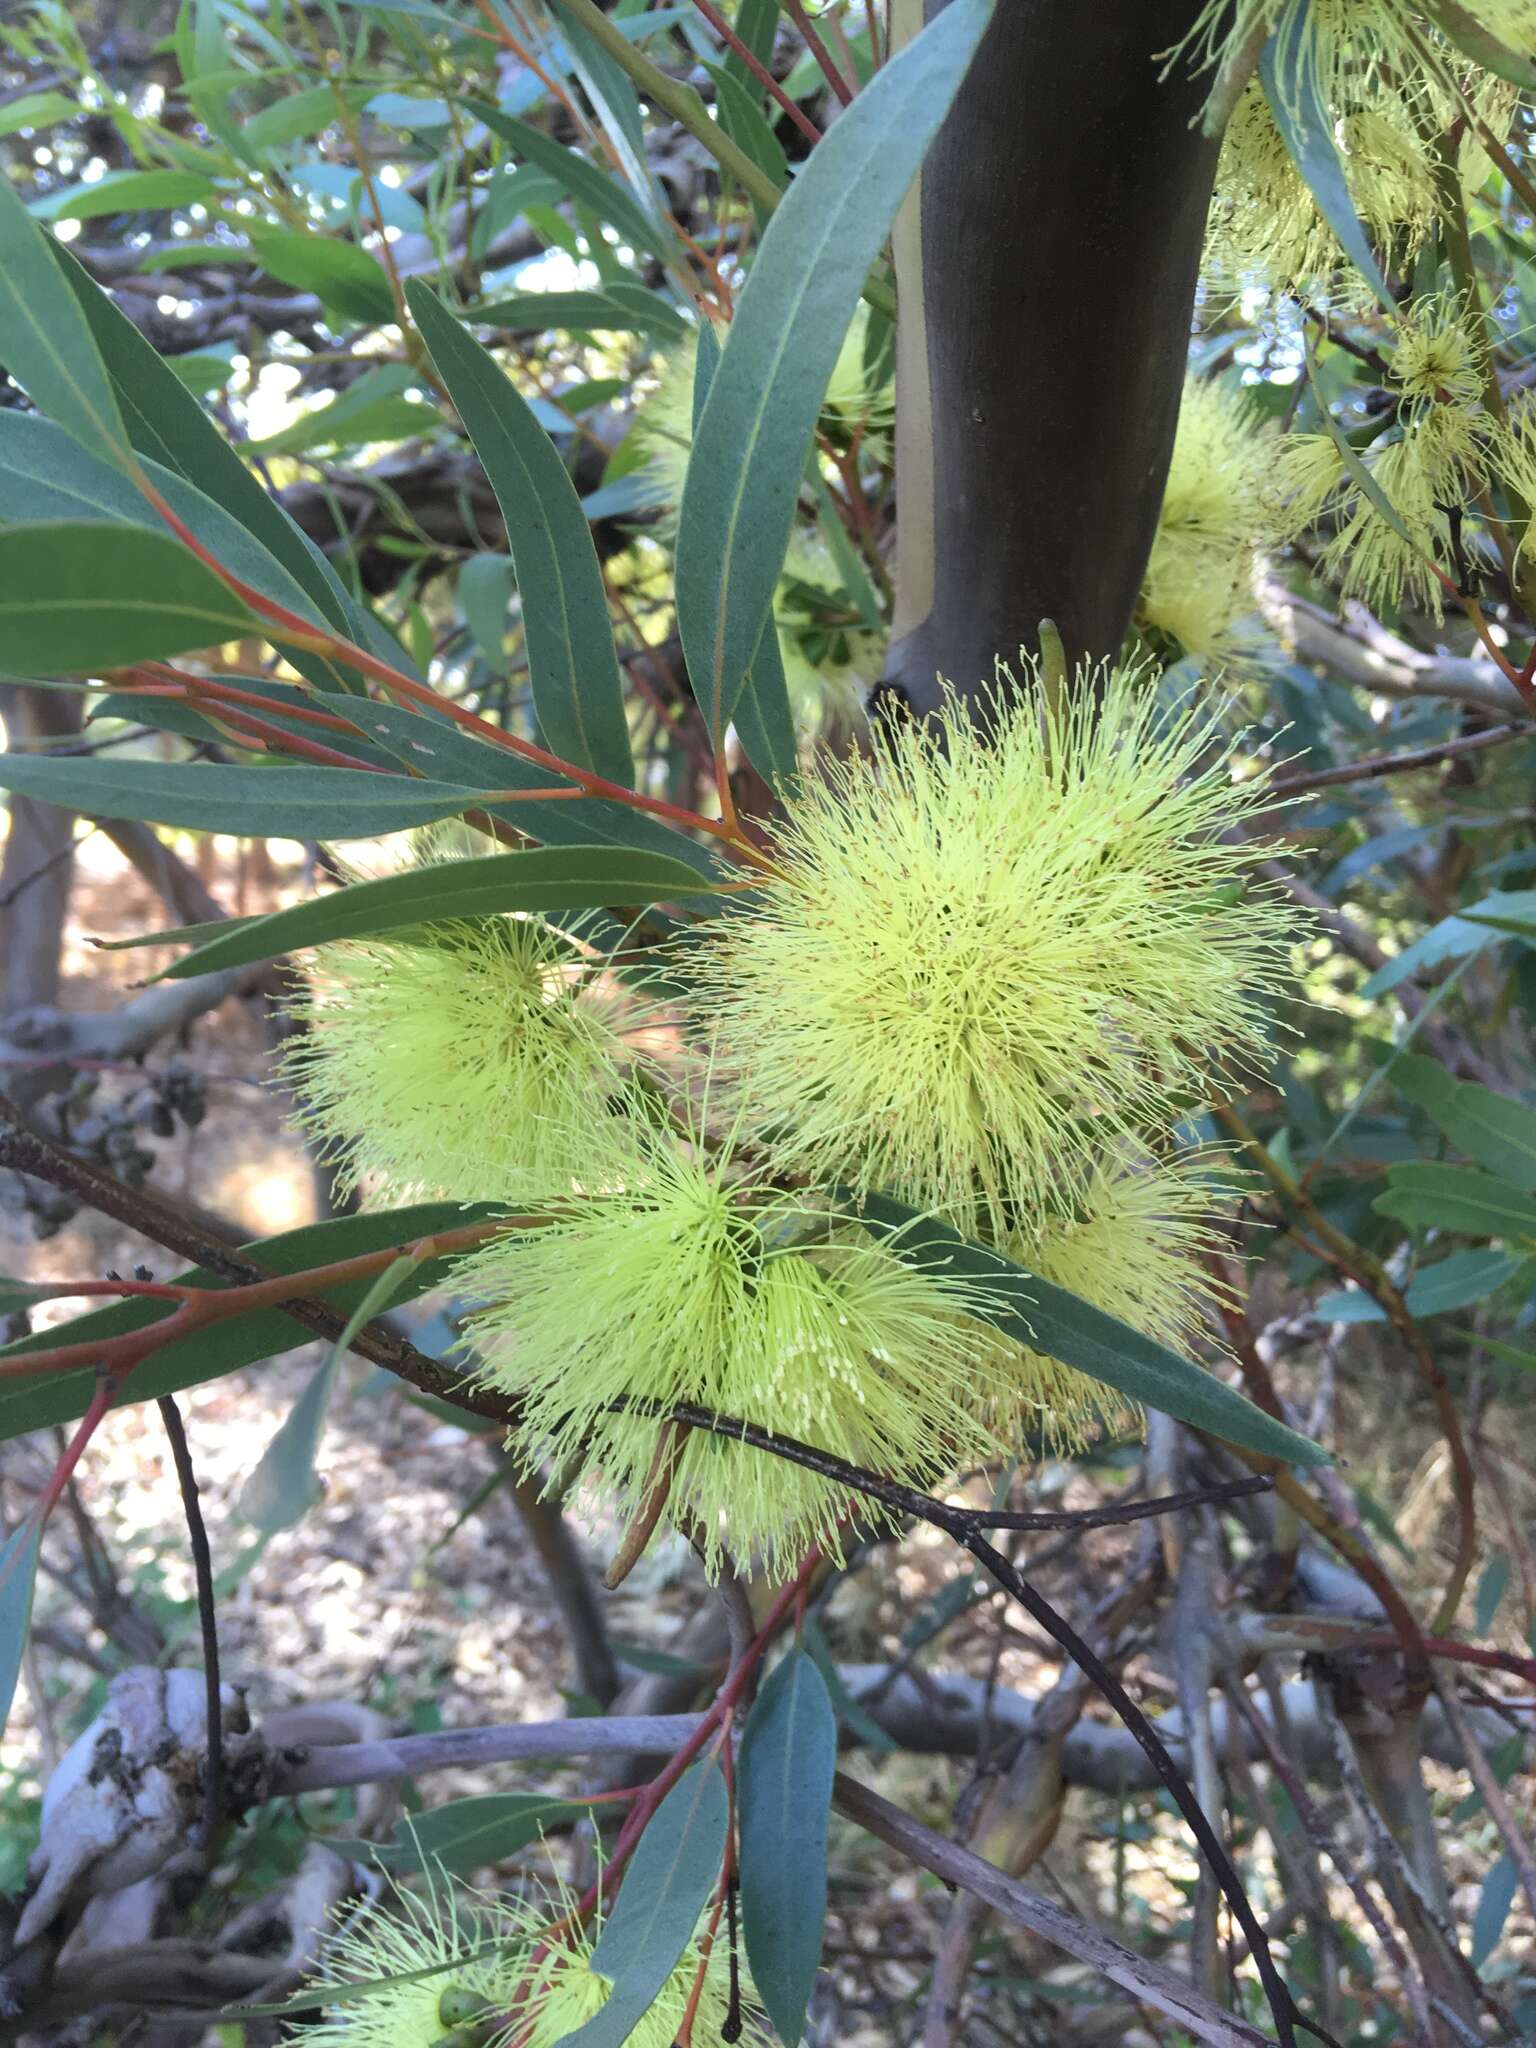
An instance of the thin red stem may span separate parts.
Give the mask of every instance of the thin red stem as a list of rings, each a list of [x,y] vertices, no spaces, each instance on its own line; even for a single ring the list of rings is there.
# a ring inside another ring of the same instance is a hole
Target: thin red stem
[[[835,65],[806,11],[802,0],[783,0],[784,8],[798,29],[810,53],[825,77],[834,94],[843,106],[851,105],[854,95],[854,90]]]
[[[822,131],[784,89],[768,69],[744,43],[711,0],[694,0],[694,4],[709,24],[733,52],[738,56],[810,143],[817,144],[822,138]]]

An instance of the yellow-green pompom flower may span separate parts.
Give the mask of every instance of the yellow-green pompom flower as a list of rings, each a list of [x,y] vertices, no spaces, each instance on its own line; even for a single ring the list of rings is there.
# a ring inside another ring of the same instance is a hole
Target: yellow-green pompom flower
[[[774,617],[792,710],[798,728],[813,735],[862,726],[865,697],[880,677],[886,645],[885,631],[872,629],[852,608],[840,572],[828,548],[819,539],[797,532],[791,539],[774,601]]]
[[[1536,400],[1528,399],[1518,409],[1511,412],[1507,426],[1499,433],[1494,445],[1494,458],[1502,484],[1525,508],[1536,504]],[[1518,551],[1520,556],[1536,561],[1536,518],[1525,523]]]
[[[557,1193],[587,1154],[629,1060],[621,1011],[559,936],[537,920],[503,919],[437,925],[406,935],[346,942],[321,949],[313,990],[302,1009],[307,1027],[288,1060],[288,1078],[303,1102],[302,1117],[357,1183],[376,1183],[390,1201],[432,1191],[465,1201]]]
[[[320,2021],[295,2027],[296,2038],[318,2048],[552,2048],[603,2010],[612,1994],[613,1982],[591,1964],[602,1921],[574,1926],[575,1896],[566,1885],[536,1886],[525,1894],[486,1897],[450,1882],[434,1887],[430,1903],[403,1893],[398,1914],[374,1907],[353,1919],[328,1943],[322,1969],[336,1999]],[[696,2042],[721,2042],[728,2020],[739,2018],[749,2042],[765,2042],[761,2010],[746,1970],[738,1970],[738,2001],[733,2014],[729,1961],[722,1944],[709,1942],[706,1916],[655,2000],[626,2038],[631,2048],[672,2048],[692,2001]]]
[[[1209,1219],[1223,1192],[1197,1159],[1168,1164],[1124,1148],[1098,1164],[1071,1210],[1046,1219],[1034,1232],[1014,1232],[1003,1247],[1018,1264],[1159,1341],[1182,1349],[1202,1326],[1202,1308],[1213,1292],[1200,1260],[1218,1241]],[[1096,1424],[1109,1424],[1126,1413],[1126,1399],[1091,1378],[1047,1356],[1016,1348],[1007,1375],[1011,1413],[997,1416],[1000,1427],[1015,1435],[1021,1427],[1054,1444],[1078,1442]]]
[[[1207,290],[1230,293],[1251,286],[1314,297],[1326,291],[1344,304],[1373,305],[1371,286],[1354,269],[1288,151],[1261,85],[1255,82],[1240,97],[1224,136],[1207,236],[1204,269]],[[1496,134],[1508,125],[1514,90],[1501,80],[1458,68],[1443,77],[1403,84],[1400,74],[1365,71],[1352,81],[1335,124],[1334,137],[1354,211],[1374,243],[1406,267],[1440,222],[1445,197],[1429,137],[1466,128],[1464,100]],[[1474,190],[1487,173],[1487,160],[1476,133],[1469,133],[1457,152],[1460,183]]]
[[[435,2048],[481,2014],[495,2015],[513,1995],[518,1979],[515,1944],[528,1938],[534,1916],[456,1886],[434,1886],[429,1901],[406,1891],[398,1895],[398,1911],[372,1905],[347,1917],[327,1942],[322,1959],[322,1982],[336,1997],[319,2019],[295,2026],[295,2036],[313,2048]]]
[[[1165,715],[1149,672],[1080,673],[1065,708],[1051,704],[1033,669],[1019,685],[1003,670],[987,736],[952,708],[936,735],[914,727],[889,736],[873,759],[837,760],[790,798],[773,850],[774,870],[689,953],[689,965],[716,1013],[716,1085],[780,1167],[890,1192],[971,1232],[981,1222],[1000,1235],[1049,1215],[1117,1135],[1165,1120],[1186,1090],[1207,1091],[1211,1056],[1254,1059],[1265,1039],[1257,998],[1280,982],[1286,914],[1260,891],[1237,901],[1259,850],[1219,836],[1253,815],[1262,799],[1235,783],[1205,719],[1188,708]]]
[[[1236,627],[1253,608],[1253,572],[1259,552],[1283,539],[1289,523],[1274,475],[1278,436],[1266,426],[1247,395],[1214,382],[1192,379],[1186,384],[1171,465],[1137,615],[1139,625],[1168,634],[1189,654],[1218,659],[1232,652]]]
[[[471,1319],[470,1334],[483,1355],[476,1375],[515,1397],[522,1407],[514,1447],[528,1464],[578,1462],[603,1499],[627,1515],[644,1499],[662,1458],[669,1470],[668,1514],[699,1543],[712,1573],[723,1556],[793,1569],[813,1540],[832,1547],[850,1498],[823,1476],[699,1428],[674,1441],[654,1410],[688,1403],[799,1438],[817,1448],[920,1487],[999,1446],[976,1416],[978,1328],[966,1318],[985,1309],[983,1293],[955,1280],[914,1270],[883,1243],[781,1191],[740,1176],[729,1159],[658,1139],[632,1159],[622,1180],[610,1172],[559,1205],[550,1224],[497,1237],[458,1266],[458,1285],[489,1304]]]
[[[1418,301],[1402,314],[1389,365],[1389,375],[1402,394],[1404,403],[1416,411],[1435,405],[1465,408],[1477,405],[1486,380],[1478,340],[1469,322],[1463,303],[1438,297]]]

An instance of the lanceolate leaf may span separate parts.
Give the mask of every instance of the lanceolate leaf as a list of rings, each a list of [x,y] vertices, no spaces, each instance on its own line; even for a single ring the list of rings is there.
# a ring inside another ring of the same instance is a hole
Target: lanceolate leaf
[[[134,450],[180,475],[231,514],[262,543],[312,599],[322,617],[354,638],[350,605],[327,561],[256,480],[168,364],[67,250],[53,243],[48,251],[77,304],[111,382],[110,389]]]
[[[45,521],[0,531],[0,666],[13,677],[89,674],[143,660],[214,646],[257,629],[252,613],[209,569],[167,532],[103,522]],[[58,763],[70,771],[77,799],[83,777],[78,763]]]
[[[13,1699],[29,1629],[42,1529],[35,1517],[23,1520],[0,1548],[0,1734],[4,1729]]]
[[[645,1830],[591,1957],[591,1968],[611,1980],[612,1989],[605,2005],[594,2018],[565,2037],[557,2048],[621,2048],[655,2000],[685,1952],[720,1873],[728,1819],[728,1798],[719,1763],[707,1759],[688,1770],[670,1791]],[[715,1967],[726,1967],[723,1955]]]
[[[618,285],[598,290],[558,292],[525,292],[469,308],[469,316],[478,324],[515,334],[535,334],[555,329],[655,333],[669,339],[681,339],[688,331],[687,323],[666,298],[642,288]]]
[[[783,787],[793,780],[798,766],[798,750],[779,643],[770,605],[762,637],[735,714],[738,734],[750,760],[768,781]],[[692,427],[696,434],[720,358],[720,347],[712,325],[700,322],[692,396]]]
[[[81,312],[61,278],[50,249],[51,239],[34,221],[8,182],[0,179],[0,359],[38,407],[104,460],[126,468],[131,458],[128,437],[108,375]]]
[[[1115,1318],[987,1248],[969,1242],[935,1219],[924,1217],[886,1195],[870,1195],[855,1205],[865,1220],[889,1232],[890,1248],[909,1263],[977,1281],[1007,1304],[989,1319],[1018,1342],[1081,1370],[1145,1406],[1166,1413],[1232,1443],[1293,1465],[1311,1466],[1329,1462],[1323,1449],[1263,1412],[1209,1372]]]
[[[837,1751],[837,1715],[820,1672],[811,1657],[797,1647],[769,1676],[747,1721],[738,1767],[739,1867],[743,1932],[754,1981],[782,2042],[799,2042],[821,1954],[826,1903],[828,1818]]]
[[[1478,1237],[1513,1236],[1536,1240],[1536,1196],[1478,1169],[1412,1161],[1391,1169],[1388,1189],[1373,1202],[1377,1212],[1414,1225]]]
[[[455,1229],[495,1215],[493,1209],[444,1201],[373,1214],[347,1216],[242,1246],[239,1253],[271,1274],[297,1273],[323,1264],[418,1241],[436,1231]],[[301,1325],[277,1310],[263,1310],[212,1326],[157,1353],[131,1374],[117,1399],[118,1408],[195,1386],[313,1340]],[[0,1442],[83,1415],[96,1387],[94,1372],[78,1371],[0,1381]],[[116,1304],[0,1348],[0,1359],[10,1360],[62,1343],[97,1341],[144,1328],[165,1316],[167,1304],[139,1299]],[[451,1266],[448,1259],[429,1259],[409,1273],[396,1298],[412,1299],[443,1283]],[[344,1317],[364,1298],[372,1282],[365,1279],[331,1291],[322,1298]],[[171,1275],[183,1285],[216,1288],[224,1284],[201,1267]]]
[[[953,0],[857,97],[818,145],[773,216],[741,298],[696,434],[680,516],[676,578],[679,624],[695,692],[717,735],[733,717],[759,649],[783,559],[818,410],[861,289],[901,201],[969,66],[992,12],[992,0]]]
[[[384,1311],[397,1299],[417,1260],[404,1253],[368,1286],[320,1366],[316,1369],[241,1488],[236,1510],[244,1521],[267,1535],[297,1524],[314,1503],[320,1490],[315,1467],[339,1367],[349,1345],[364,1323]]]
[[[273,958],[301,947],[445,921],[515,912],[579,910],[617,904],[635,906],[705,891],[709,886],[690,868],[661,856],[597,846],[553,847],[432,865],[345,888],[241,925],[180,960],[161,978],[183,978]]]
[[[1519,53],[1500,41],[1458,0],[1421,0],[1424,12],[1448,39],[1484,69],[1529,91],[1536,91],[1536,62],[1529,53]]]
[[[316,693],[311,700],[317,707],[332,709],[355,721],[383,749],[414,770],[432,769],[438,779],[465,783],[479,790],[552,788],[562,786],[564,778],[452,724],[375,700],[362,701]],[[596,798],[564,800],[554,804],[487,806],[488,810],[548,845],[604,844],[662,854],[694,866],[700,874],[713,881],[717,871],[707,851],[657,818],[613,801]]]
[[[109,520],[147,529],[163,541],[171,537],[147,501],[124,473],[78,444],[55,423],[35,414],[0,410],[0,526],[47,521]],[[316,616],[312,600],[291,575],[238,519],[178,474],[147,460],[143,469],[188,529],[227,569],[271,599],[306,616]]]
[[[1399,1091],[1423,1110],[1459,1150],[1481,1166],[1528,1191],[1536,1190],[1536,1109],[1473,1082],[1458,1082],[1437,1060],[1415,1055],[1396,1061],[1392,1076]]]
[[[44,756],[0,754],[0,787],[75,809],[85,797],[94,816],[143,820],[190,829],[251,836],[345,841],[434,822],[475,806],[480,790],[338,768],[174,763],[105,757],[91,763],[88,784],[78,761]],[[0,536],[0,582],[4,578],[7,536]]]
[[[552,751],[619,784],[631,783],[634,772],[623,694],[602,579],[588,523],[563,460],[532,411],[494,360],[419,280],[407,287],[410,307],[475,446],[504,516],[517,575],[535,706],[544,741]]]
[[[1316,69],[1310,0],[1291,0],[1260,59],[1260,70],[1270,108],[1287,150],[1349,258],[1365,278],[1390,317],[1396,317],[1396,304],[1356,213],[1334,137],[1333,116],[1322,95]]]
[[[650,218],[623,187],[584,158],[537,129],[484,102],[470,102],[467,111],[508,144],[523,158],[549,173],[575,199],[618,230],[635,249],[646,251],[665,264],[679,253],[674,239],[662,225]]]

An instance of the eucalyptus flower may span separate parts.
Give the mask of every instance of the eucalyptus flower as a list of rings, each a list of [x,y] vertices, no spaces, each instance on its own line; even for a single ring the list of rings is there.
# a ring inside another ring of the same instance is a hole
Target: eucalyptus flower
[[[427,1901],[404,1892],[393,1909],[374,1906],[346,1920],[325,1948],[322,1973],[336,1995],[320,2020],[296,2026],[296,2037],[314,2048],[552,2048],[603,2010],[613,1991],[612,1981],[593,1966],[592,1954],[602,1928],[601,1916],[577,1925],[574,1893],[562,1882],[493,1898],[446,1879],[433,1885]],[[723,1944],[709,1944],[704,1920],[650,2007],[626,2037],[631,2048],[673,2048],[696,1987],[695,2039],[719,2042],[733,2013],[729,1965]],[[738,1969],[737,2015],[752,2043],[765,2040],[756,1994],[744,1969]]]
[[[1030,667],[1018,685],[1004,670],[986,736],[955,706],[932,732],[914,726],[886,737],[874,757],[833,761],[790,796],[773,850],[774,868],[689,951],[689,968],[715,1024],[715,1085],[780,1168],[890,1192],[967,1230],[1036,1228],[1120,1135],[1176,1118],[1187,1095],[1207,1092],[1213,1057],[1252,1061],[1266,1042],[1261,998],[1280,981],[1287,915],[1260,889],[1239,900],[1262,849],[1230,836],[1263,802],[1252,786],[1239,786],[1205,718],[1187,706],[1166,713],[1146,669],[1081,674],[1059,705]]]
[[[723,1557],[793,1568],[813,1541],[835,1547],[849,1495],[823,1476],[701,1428],[673,1436],[665,1411],[687,1403],[796,1437],[836,1456],[922,1487],[962,1462],[996,1453],[997,1441],[977,1414],[978,1356],[985,1334],[968,1318],[986,1312],[986,1294],[946,1275],[920,1272],[874,1235],[745,1172],[729,1154],[655,1137],[631,1158],[622,1176],[610,1168],[558,1205],[547,1225],[504,1233],[460,1262],[458,1285],[487,1304],[469,1320],[478,1378],[515,1397],[521,1415],[510,1445],[527,1468],[581,1469],[604,1502],[630,1515],[665,1469],[668,1515],[699,1542],[712,1573]]]
[[[559,935],[535,919],[501,918],[433,925],[406,934],[339,943],[320,949],[313,989],[299,1011],[307,1027],[287,1059],[288,1080],[302,1100],[302,1120],[337,1158],[353,1183],[377,1182],[389,1201],[432,1192],[467,1201],[543,1194],[562,1185],[581,1164],[632,1059],[619,1007],[595,982],[591,969]]]
[[[1202,1259],[1218,1242],[1212,1219],[1223,1192],[1199,1157],[1165,1163],[1134,1146],[1120,1148],[1097,1163],[1076,1201],[1032,1230],[1015,1232],[1002,1247],[1021,1266],[1164,1344],[1184,1348],[1200,1330],[1215,1290]],[[1001,1431],[1030,1431],[1054,1445],[1070,1445],[1125,1416],[1128,1404],[1117,1392],[1048,1356],[1016,1346],[1005,1373],[1007,1408],[994,1414]]]
[[[1237,625],[1253,608],[1253,572],[1262,551],[1286,538],[1291,526],[1276,482],[1275,457],[1280,437],[1265,423],[1248,395],[1214,381],[1192,378],[1186,383],[1171,463],[1137,614],[1138,624],[1168,634],[1188,653],[1214,659],[1232,654]]]

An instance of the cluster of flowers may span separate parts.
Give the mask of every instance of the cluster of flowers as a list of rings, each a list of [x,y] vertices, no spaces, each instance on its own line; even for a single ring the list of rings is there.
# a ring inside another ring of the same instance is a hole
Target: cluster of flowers
[[[1467,56],[1436,21],[1440,8],[1414,0],[1310,0],[1302,27],[1304,47],[1296,75],[1312,80],[1329,115],[1355,212],[1374,241],[1404,274],[1443,221],[1448,194],[1457,184],[1475,190],[1489,170],[1484,143],[1507,132],[1517,88]],[[1207,254],[1207,282],[1236,289],[1257,281],[1312,298],[1334,286],[1347,299],[1370,290],[1351,268],[1288,150],[1258,80],[1252,81],[1241,96],[1226,130]],[[1296,11],[1290,0],[1209,0],[1182,48],[1216,70],[1252,46],[1255,35],[1288,24]],[[1466,44],[1479,34],[1521,59],[1536,49],[1536,0],[1476,0],[1458,8]],[[1450,160],[1441,154],[1444,137],[1457,137]]]
[[[1196,1320],[1210,1186],[1203,1168],[1167,1159],[1174,1125],[1209,1093],[1212,1060],[1257,1056],[1265,1034],[1258,998],[1282,978],[1286,916],[1258,890],[1240,898],[1257,849],[1232,832],[1260,801],[1193,710],[1162,705],[1149,670],[1080,675],[1060,708],[1037,675],[1003,676],[986,738],[958,711],[935,732],[904,729],[867,756],[826,759],[789,799],[764,873],[718,917],[689,927],[667,953],[668,1002],[637,1000],[568,934],[533,918],[459,924],[324,948],[294,1075],[312,1125],[378,1197],[490,1201],[520,1220],[462,1261],[457,1284],[475,1300],[473,1369],[521,1404],[513,1448],[525,1463],[594,1474],[612,1505],[633,1511],[666,1461],[669,1514],[706,1555],[793,1566],[813,1539],[833,1545],[850,1502],[829,1480],[701,1429],[663,1436],[665,1410],[688,1403],[781,1431],[918,1487],[1033,1440],[1071,1441],[1116,1406],[1105,1388],[1001,1336],[985,1289],[902,1259],[902,1245],[849,1218],[844,1190],[887,1192],[1167,1341]]]
[[[321,1987],[335,1996],[322,2018],[298,2030],[310,2048],[507,2048],[552,2048],[602,2013],[613,1986],[591,1960],[602,1923],[579,1927],[568,1887],[486,1897],[449,1881],[433,1881],[426,1899],[401,1891],[394,1910],[367,1907],[341,1922],[326,1946]],[[738,1969],[734,2006],[728,1958],[703,1924],[649,2009],[627,2035],[632,2048],[673,2048],[691,2014],[700,2041],[763,2040],[761,2013],[746,1973]]]

